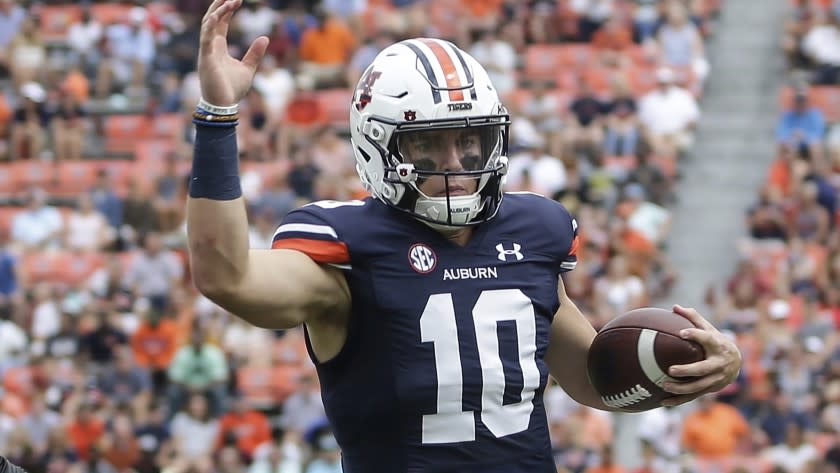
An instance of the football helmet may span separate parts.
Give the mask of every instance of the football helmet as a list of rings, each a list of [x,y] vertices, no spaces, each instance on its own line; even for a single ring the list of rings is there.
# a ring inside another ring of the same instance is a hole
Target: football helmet
[[[415,38],[396,43],[380,52],[358,82],[350,109],[351,140],[359,174],[366,189],[374,196],[394,208],[408,213],[433,227],[444,231],[488,221],[496,214],[503,195],[501,185],[508,166],[507,149],[510,118],[484,68],[472,57],[449,42],[430,38]]]

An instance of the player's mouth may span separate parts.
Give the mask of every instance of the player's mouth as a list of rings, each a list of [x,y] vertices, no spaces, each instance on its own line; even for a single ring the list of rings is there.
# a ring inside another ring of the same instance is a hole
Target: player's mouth
[[[448,195],[451,197],[465,195],[469,194],[468,193],[465,187],[457,185],[453,185],[448,187]],[[437,193],[436,197],[447,197],[447,190],[445,189]]]

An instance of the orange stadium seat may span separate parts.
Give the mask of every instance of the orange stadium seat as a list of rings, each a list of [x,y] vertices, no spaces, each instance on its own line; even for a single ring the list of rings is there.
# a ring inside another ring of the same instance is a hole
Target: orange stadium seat
[[[148,115],[142,114],[120,115],[111,115],[106,117],[105,124],[106,150],[114,152],[133,152],[137,142],[153,138],[166,138],[174,140],[180,136],[184,127],[184,117],[180,114],[176,114]]]
[[[129,180],[135,177],[141,178],[145,175],[142,164],[135,164],[134,162],[125,160],[104,160],[102,161],[96,161],[97,170],[105,170],[109,176],[110,180],[114,187],[115,192],[123,197],[127,190]]]
[[[593,55],[593,48],[588,45],[541,45],[530,45],[525,50],[524,71],[525,77],[539,79],[554,79],[558,72],[565,69],[583,66],[589,63]]]
[[[24,207],[10,206],[0,206],[0,235],[7,235],[11,228],[13,218],[16,214],[24,209]]]
[[[24,191],[31,187],[35,186],[47,188],[57,177],[57,167],[52,163],[44,162],[37,160],[22,160],[8,164],[11,176],[14,183],[13,186],[16,192]]]
[[[65,284],[72,286],[81,283],[104,264],[104,253],[90,252],[81,253],[65,251],[63,252],[35,252],[24,255],[22,259],[22,265],[28,276],[30,282],[34,283],[47,281]]]
[[[322,105],[318,99],[317,95],[310,93],[297,93],[288,104],[286,110],[285,117],[288,123],[301,127],[317,126],[326,122],[326,112],[323,110]]]
[[[811,105],[822,111],[827,122],[840,122],[840,86],[814,86],[809,89],[809,98]],[[792,108],[793,105],[794,87],[785,87],[780,90],[779,101],[781,107],[787,110]]]
[[[104,2],[106,3],[93,3],[91,6],[91,15],[104,26],[124,21],[132,7],[131,3]]]
[[[61,161],[58,165],[58,178],[57,183],[48,189],[53,193],[62,196],[72,196],[79,193],[85,192],[92,188],[96,179],[98,169],[94,161],[79,160],[77,161]]]
[[[41,5],[34,7],[34,12],[40,17],[40,32],[43,39],[48,42],[61,42],[65,40],[70,26],[82,18],[82,9],[80,5],[70,5]]]
[[[237,369],[237,386],[245,398],[259,405],[266,406],[272,406],[282,402],[293,392],[297,384],[298,370],[294,367],[286,365],[273,366],[267,365],[246,365]]]
[[[32,373],[31,369],[27,366],[21,366],[8,368],[3,375],[3,389],[8,392],[17,394],[23,396],[29,396],[34,389]]]
[[[350,104],[353,97],[353,91],[350,89],[330,89],[317,92],[317,99],[328,123],[335,125],[348,126],[349,122],[348,104]]]
[[[176,150],[177,144],[173,140],[165,139],[150,139],[137,142],[134,149],[135,159],[138,163],[142,163],[158,161],[164,161],[166,157]]]

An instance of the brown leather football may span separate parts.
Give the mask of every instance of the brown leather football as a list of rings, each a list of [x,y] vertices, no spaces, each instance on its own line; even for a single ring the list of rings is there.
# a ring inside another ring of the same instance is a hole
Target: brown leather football
[[[705,356],[704,350],[698,343],[680,338],[679,333],[682,329],[695,327],[689,320],[671,311],[658,308],[640,308],[618,316],[603,327],[596,336],[588,353],[588,372],[591,383],[608,406],[628,412],[638,412],[659,407],[662,400],[673,395],[661,389],[664,382],[671,378],[666,374],[671,365],[687,364],[703,360]]]

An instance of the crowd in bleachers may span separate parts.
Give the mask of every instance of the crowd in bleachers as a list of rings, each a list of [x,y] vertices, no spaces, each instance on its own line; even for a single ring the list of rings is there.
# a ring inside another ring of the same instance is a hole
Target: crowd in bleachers
[[[195,64],[199,22],[209,1],[75,3],[0,1],[0,452],[34,472],[327,473],[340,471],[337,446],[324,419],[315,375],[299,330],[273,332],[249,326],[198,295],[191,284],[184,244],[184,205],[193,137],[190,116],[199,96]],[[536,191],[562,201],[579,220],[583,239],[577,270],[567,273],[566,289],[595,325],[667,293],[678,274],[664,254],[681,158],[691,147],[706,78],[714,74],[703,51],[720,5],[714,0],[324,0],[320,3],[289,0],[248,0],[234,19],[229,47],[238,56],[257,35],[270,36],[269,51],[240,110],[239,146],[253,247],[268,247],[277,224],[290,209],[312,200],[362,197],[347,133],[349,97],[360,74],[384,46],[404,37],[435,36],[453,40],[486,66],[513,117],[508,189]],[[840,164],[837,129],[827,135],[816,111],[780,119],[780,160],[749,219],[755,241],[725,293],[716,296],[717,319],[740,338],[748,362],[741,383],[685,420],[664,408],[650,413],[645,425],[644,472],[670,471],[686,448],[699,465],[744,452],[753,460],[793,457],[784,447],[787,418],[807,419],[806,437],[840,422],[838,383],[813,364],[833,360],[833,314],[822,309],[839,305],[840,291],[832,289],[836,278],[833,187]],[[557,387],[546,392],[552,437],[560,471],[624,471],[612,462],[611,416],[569,403]],[[798,1],[783,42],[792,67],[810,70],[816,83],[829,84],[837,69],[826,42],[840,37],[826,16]],[[802,96],[822,112],[822,123],[838,120],[838,91],[823,84],[803,92],[782,91],[781,99],[799,104]],[[823,434],[822,448],[834,462],[840,461]]]

